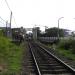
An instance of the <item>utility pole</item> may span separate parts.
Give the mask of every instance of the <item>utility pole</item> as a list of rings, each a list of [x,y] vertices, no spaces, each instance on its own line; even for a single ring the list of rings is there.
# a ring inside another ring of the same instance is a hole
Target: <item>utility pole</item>
[[[6,22],[6,36],[9,36],[7,35],[8,29],[7,30],[8,21],[6,21]]]
[[[12,33],[11,26],[12,16],[12,12],[11,10],[10,19],[10,30],[9,28],[10,31],[9,35],[11,39],[12,37]]]
[[[59,21],[63,18],[65,17],[60,17],[58,20],[58,34],[57,32],[58,40],[60,36],[59,35]]]
[[[11,25],[12,17],[12,12],[11,10],[10,19],[10,27],[11,29]]]

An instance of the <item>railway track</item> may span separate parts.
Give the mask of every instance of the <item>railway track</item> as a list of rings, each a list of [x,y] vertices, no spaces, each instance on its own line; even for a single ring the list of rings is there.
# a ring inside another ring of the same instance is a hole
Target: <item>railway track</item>
[[[34,68],[34,74],[37,75],[75,75],[75,71],[69,66],[63,62],[55,56],[48,51],[44,48],[41,46],[40,46],[37,44],[33,42],[29,42],[29,46],[32,59],[34,64],[32,65],[36,66]],[[32,73],[32,75],[33,75],[33,74]]]

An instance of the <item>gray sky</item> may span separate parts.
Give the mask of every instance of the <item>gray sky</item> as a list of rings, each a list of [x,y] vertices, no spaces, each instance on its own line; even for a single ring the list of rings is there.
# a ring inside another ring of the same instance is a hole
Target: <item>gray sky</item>
[[[13,14],[15,18],[17,25],[17,27],[21,27],[21,26],[29,28],[29,27],[33,27],[36,23],[36,25],[41,25],[41,27],[44,26],[53,27],[57,27],[58,25],[58,19],[61,17],[65,17],[63,18],[59,21],[60,28],[65,28],[73,30],[75,30],[75,18],[74,20],[75,16],[75,0],[7,0],[8,3],[10,7],[13,12]],[[10,16],[10,12],[5,2],[5,0],[0,0],[0,16],[5,20],[9,20]],[[12,18],[12,27],[16,27],[14,20]]]

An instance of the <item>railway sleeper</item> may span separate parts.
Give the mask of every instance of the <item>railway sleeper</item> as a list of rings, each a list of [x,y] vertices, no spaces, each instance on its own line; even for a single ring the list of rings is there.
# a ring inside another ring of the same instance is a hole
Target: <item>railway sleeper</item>
[[[41,73],[44,74],[66,74],[66,73],[70,74],[70,72],[64,69],[60,69],[62,70],[41,70]]]
[[[40,66],[41,69],[51,69],[51,67],[54,69],[66,69],[64,67],[60,66]]]

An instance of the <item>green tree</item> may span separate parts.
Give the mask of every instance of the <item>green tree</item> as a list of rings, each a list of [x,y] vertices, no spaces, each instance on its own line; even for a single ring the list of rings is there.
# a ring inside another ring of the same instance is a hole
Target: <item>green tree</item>
[[[51,37],[57,37],[58,35],[58,28],[55,27],[51,28],[46,29],[45,33],[46,31],[45,35]],[[64,36],[64,29],[59,29],[59,36],[62,37]]]

